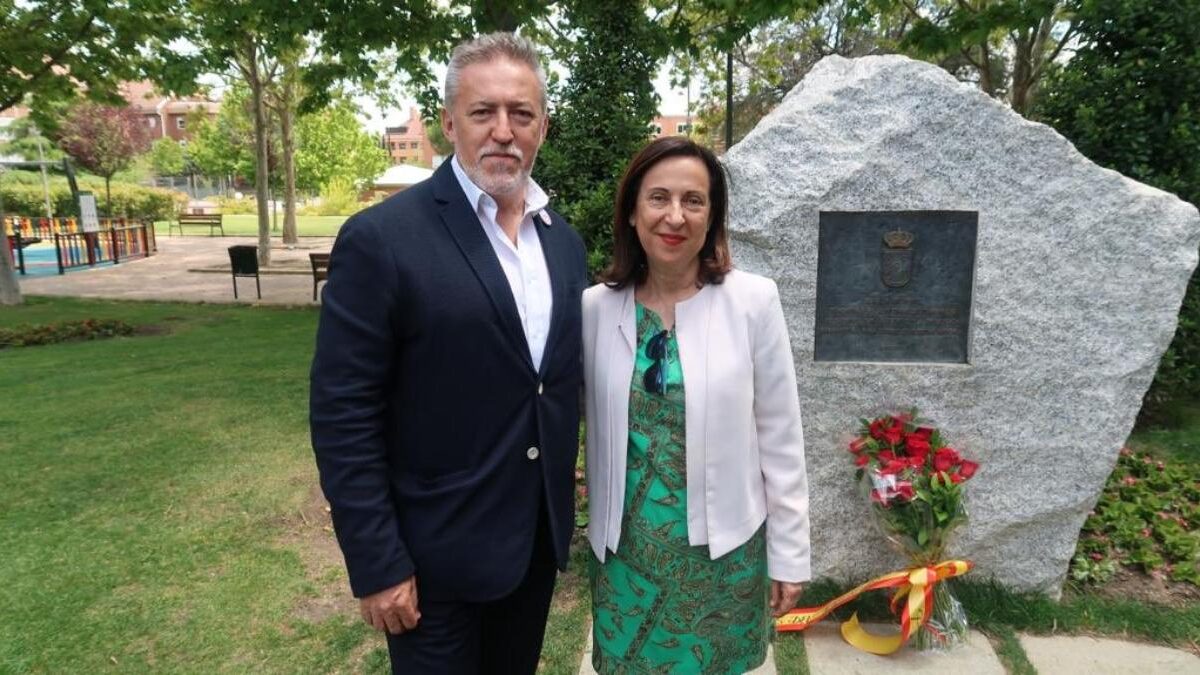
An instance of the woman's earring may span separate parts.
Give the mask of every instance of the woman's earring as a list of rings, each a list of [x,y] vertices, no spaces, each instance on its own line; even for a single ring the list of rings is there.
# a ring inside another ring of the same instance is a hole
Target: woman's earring
[[[629,226],[632,228],[636,229],[635,220],[631,217],[629,221]]]

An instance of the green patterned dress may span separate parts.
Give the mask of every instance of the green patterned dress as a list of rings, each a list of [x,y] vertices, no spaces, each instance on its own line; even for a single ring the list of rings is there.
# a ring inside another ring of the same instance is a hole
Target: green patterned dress
[[[592,557],[593,624],[594,636],[593,664],[598,673],[718,673],[741,674],[763,663],[770,635],[764,532],[762,528],[746,543],[715,561],[710,559],[708,546],[689,546],[687,531],[684,389],[675,335],[669,334],[664,362],[667,386],[665,395],[644,390],[644,373],[654,361],[647,354],[648,340],[663,329],[659,316],[637,304],[638,347],[630,394],[629,437],[624,508],[619,551],[610,553],[602,564]]]

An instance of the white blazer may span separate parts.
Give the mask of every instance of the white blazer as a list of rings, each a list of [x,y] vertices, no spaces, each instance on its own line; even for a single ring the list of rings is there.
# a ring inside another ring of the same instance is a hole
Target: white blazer
[[[693,545],[708,545],[713,560],[746,542],[766,520],[768,576],[777,581],[800,582],[811,578],[807,481],[799,404],[791,346],[776,284],[769,279],[734,269],[721,284],[704,286],[695,296],[675,306],[675,327],[685,391],[688,542]],[[607,550],[616,551],[620,542],[626,474],[629,399],[637,342],[634,291],[631,285],[619,291],[597,284],[583,293],[584,374],[586,382],[586,451],[589,498],[589,537],[594,554],[603,562]]]

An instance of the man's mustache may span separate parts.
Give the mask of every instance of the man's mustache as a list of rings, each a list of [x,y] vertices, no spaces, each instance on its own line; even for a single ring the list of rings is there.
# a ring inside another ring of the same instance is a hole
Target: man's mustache
[[[520,161],[524,161],[524,155],[521,149],[514,144],[508,144],[504,145],[496,145],[485,147],[479,151],[478,159],[481,160],[490,155],[506,155],[514,157]]]

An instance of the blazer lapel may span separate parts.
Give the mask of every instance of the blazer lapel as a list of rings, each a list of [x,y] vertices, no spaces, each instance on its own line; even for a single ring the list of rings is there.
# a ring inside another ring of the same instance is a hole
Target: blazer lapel
[[[550,324],[540,366],[540,374],[544,375],[558,341],[566,303],[571,301],[567,296],[568,275],[571,271],[570,261],[566,260],[564,255],[565,251],[561,251],[558,245],[563,239],[550,230],[554,227],[548,213],[544,222],[541,215],[535,215],[533,219],[540,242],[550,278],[553,302]]]
[[[472,209],[447,159],[434,174],[434,197],[439,202],[441,219],[486,291],[499,317],[501,324],[528,366],[532,370],[532,361],[511,288],[489,240],[483,230],[477,215]]]

